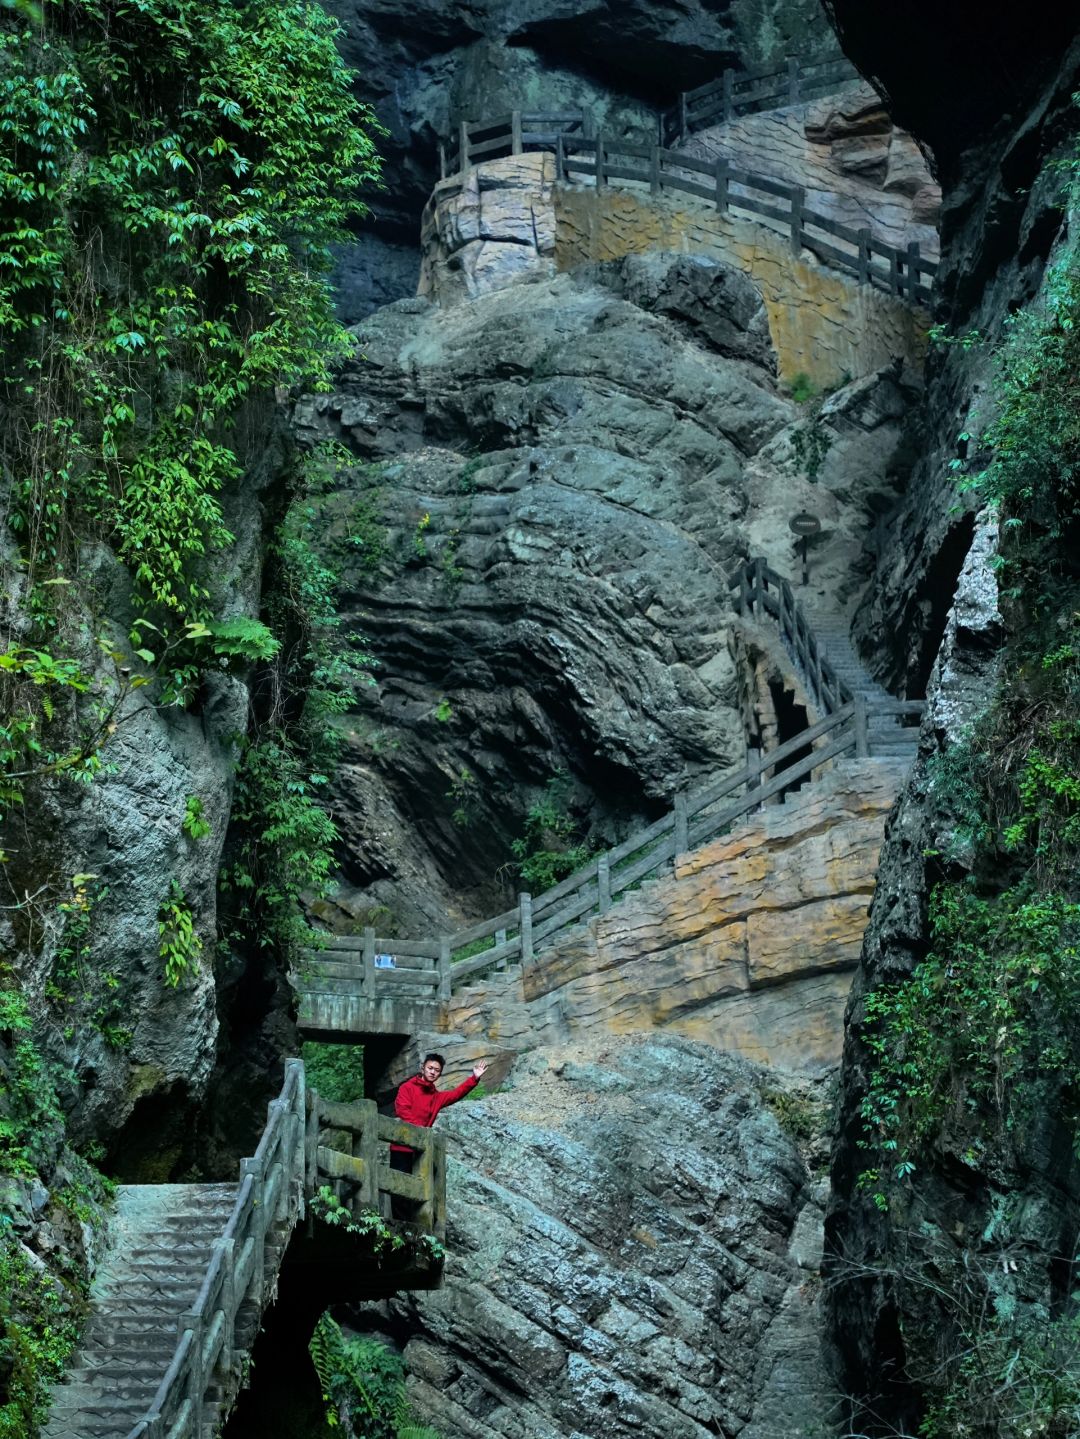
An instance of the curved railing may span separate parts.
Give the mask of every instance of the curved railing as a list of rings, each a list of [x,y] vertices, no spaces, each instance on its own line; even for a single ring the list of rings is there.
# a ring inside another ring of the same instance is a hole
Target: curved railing
[[[445,1002],[463,984],[513,963],[529,964],[538,947],[593,916],[605,914],[618,896],[668,868],[681,854],[721,834],[753,810],[844,756],[872,757],[870,714],[912,719],[923,713],[923,701],[870,700],[852,693],[824,656],[789,582],[762,559],[752,559],[735,570],[729,579],[739,614],[774,619],[787,650],[804,675],[821,719],[768,753],[754,754],[744,768],[694,791],[676,795],[672,809],[649,826],[591,860],[573,874],[537,897],[523,892],[513,908],[444,936],[411,940],[381,937],[369,926],[360,935],[326,936],[324,949],[307,951],[302,970],[291,977],[300,999],[300,1027],[326,1033],[363,1031],[373,1001]]]
[[[680,95],[676,104],[659,115],[659,137],[662,144],[681,141],[694,131],[731,120],[740,115],[795,105],[832,94],[842,87],[861,78],[854,66],[844,56],[820,61],[804,61],[794,58],[759,67],[740,69],[728,68],[715,80]]]
[[[583,112],[511,112],[491,120],[462,125],[456,152],[443,151],[443,177],[464,176],[473,165],[490,159],[537,150],[554,152],[557,182],[592,180],[599,190],[614,180],[647,184],[651,194],[680,193],[710,202],[722,216],[735,210],[763,220],[785,233],[794,254],[807,249],[829,266],[913,304],[924,305],[930,301],[938,263],[921,255],[917,240],[900,247],[875,237],[870,228],[849,226],[808,206],[806,188],[738,167],[725,157],[704,160],[658,144],[646,144],[588,134],[588,118]],[[448,179],[444,178],[438,194],[446,198]]]
[[[373,1100],[347,1105],[332,1104],[305,1088],[304,1065],[299,1059],[288,1060],[281,1095],[269,1105],[267,1123],[254,1156],[242,1161],[236,1201],[211,1257],[194,1305],[179,1318],[177,1348],[147,1412],[129,1432],[126,1439],[204,1439],[209,1433],[202,1416],[209,1389],[227,1389],[240,1373],[242,1355],[234,1345],[237,1317],[244,1304],[261,1310],[276,1281],[277,1267],[295,1222],[304,1215],[306,1200],[325,1182],[349,1208],[380,1209],[384,1196],[399,1194],[417,1203],[415,1222],[440,1239],[445,1235],[445,1141],[430,1131],[379,1115]],[[379,1164],[379,1151],[391,1141],[406,1142],[421,1153],[413,1174],[395,1171]]]

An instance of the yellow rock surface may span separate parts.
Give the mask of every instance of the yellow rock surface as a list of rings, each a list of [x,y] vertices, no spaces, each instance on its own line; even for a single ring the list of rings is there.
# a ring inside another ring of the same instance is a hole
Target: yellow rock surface
[[[851,972],[858,959],[885,820],[904,774],[896,765],[870,760],[846,763],[781,806],[768,807],[729,834],[683,858],[675,873],[652,880],[539,955],[519,979],[501,975],[456,994],[441,1018],[440,1029],[462,1039],[512,1049],[559,1042],[588,1033],[625,1033],[662,1027],[763,1062],[801,1069],[830,1065],[839,1059],[843,1010]]]

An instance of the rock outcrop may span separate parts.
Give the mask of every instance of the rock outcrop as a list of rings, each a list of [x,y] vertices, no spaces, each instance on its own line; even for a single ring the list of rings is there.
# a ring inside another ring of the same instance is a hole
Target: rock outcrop
[[[853,592],[868,532],[902,476],[905,390],[892,372],[839,391],[816,421],[776,389],[760,298],[746,277],[715,261],[655,255],[509,287],[445,310],[418,298],[385,308],[356,330],[360,353],[343,371],[336,394],[303,400],[294,417],[302,435],[343,440],[360,461],[325,504],[326,537],[344,571],[343,612],[377,655],[377,688],[358,694],[335,804],[348,847],[344,909],[355,919],[382,904],[405,926],[504,907],[502,885],[491,877],[507,861],[527,808],[553,774],[567,772],[572,810],[583,826],[611,840],[656,812],[679,784],[743,762],[745,740],[727,638],[732,615],[726,576],[737,560],[756,551],[795,574],[790,513],[808,507],[823,517],[812,585],[833,598]],[[812,477],[800,466],[795,437],[814,423],[827,430],[828,464]]]
[[[721,1433],[747,1439],[825,1433],[833,1404],[815,1341],[822,1186],[812,1167],[822,1155],[812,1140],[801,1151],[788,1129],[807,1137],[820,1129],[822,1097],[814,1087],[785,1086],[753,1066],[676,1037],[638,1036],[533,1056],[518,1063],[510,1090],[446,1111],[439,1122],[449,1138],[448,1255],[443,1288],[419,1301],[406,1296],[390,1302],[389,1335],[403,1345],[414,1406],[447,1439],[529,1435],[531,1439],[625,1439],[643,1434],[688,1439]]]
[[[446,1053],[450,1077],[467,1070],[479,1051],[495,1058],[554,1044],[597,1041],[597,1036],[664,1030],[792,1072],[823,1073],[840,1060],[843,1011],[865,928],[885,819],[902,785],[905,766],[878,760],[845,761],[823,777],[678,860],[673,874],[645,881],[608,912],[548,946],[526,967],[459,990],[446,1005],[437,1032],[416,1034],[393,1070],[398,1081],[414,1071],[417,1056],[431,1048]]]
[[[727,64],[748,65],[796,53],[806,58],[833,53],[835,43],[814,0],[631,0],[614,6],[607,0],[571,4],[566,0],[469,0],[423,0],[404,15],[398,0],[331,0],[327,7],[342,21],[341,53],[358,72],[361,97],[372,104],[387,133],[379,142],[385,158],[386,192],[371,195],[375,227],[342,252],[337,288],[341,312],[350,324],[383,303],[413,294],[418,267],[417,242],[420,215],[439,173],[438,144],[462,122],[503,114],[515,108],[584,109],[612,136],[646,138],[656,134],[656,110],[673,104],[678,92],[714,79]]]

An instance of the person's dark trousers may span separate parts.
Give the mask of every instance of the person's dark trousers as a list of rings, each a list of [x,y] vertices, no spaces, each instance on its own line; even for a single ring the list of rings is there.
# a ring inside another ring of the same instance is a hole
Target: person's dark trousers
[[[416,1202],[398,1194],[391,1194],[391,1213],[394,1220],[409,1221],[415,1216]],[[390,1169],[412,1174],[417,1151],[390,1149]]]

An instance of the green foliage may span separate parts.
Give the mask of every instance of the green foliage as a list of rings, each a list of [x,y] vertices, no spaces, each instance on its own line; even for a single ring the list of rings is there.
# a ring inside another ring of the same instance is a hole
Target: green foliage
[[[231,940],[294,952],[312,941],[312,933],[303,916],[303,902],[323,898],[332,891],[338,830],[322,803],[341,745],[335,721],[353,705],[357,686],[370,684],[371,659],[352,636],[343,635],[337,604],[338,576],[319,553],[319,513],[314,499],[326,487],[341,460],[338,452],[323,450],[309,456],[299,477],[297,490],[274,540],[269,615],[274,631],[286,637],[260,687],[269,700],[240,747],[229,850],[221,875],[226,936]]]
[[[11,1051],[0,1066],[0,1174],[31,1176],[59,1144],[63,1133],[63,1119],[53,1082],[52,1072],[40,1053],[32,1035],[32,1021],[25,1001],[13,988],[0,989],[0,1036],[7,1032]]]
[[[308,1087],[329,1101],[347,1103],[364,1098],[364,1048],[359,1045],[327,1043],[306,1040],[301,1047],[301,1056],[304,1062]]]
[[[580,838],[577,823],[568,812],[570,785],[568,777],[560,772],[547,781],[542,798],[532,805],[526,814],[524,834],[511,845],[520,879],[530,893],[539,893],[551,887],[586,863],[592,852],[587,842]]]
[[[264,662],[272,659],[279,649],[281,643],[262,621],[242,616],[226,620],[214,621],[208,627],[211,647],[215,655],[228,660],[236,659],[245,662]]]
[[[427,539],[427,534],[431,521],[430,513],[425,512],[418,520],[413,533],[412,546],[413,558],[418,561],[423,561],[428,556]]]
[[[1012,1318],[999,1314],[989,1321],[973,1325],[961,1342],[918,1431],[922,1439],[954,1439],[960,1435],[1024,1439],[1028,1436],[1066,1436],[1075,1433],[1076,1416],[1080,1408],[1080,1325],[1074,1317],[1049,1321],[1044,1318]]]
[[[99,883],[96,875],[79,873],[73,876],[71,897],[59,902],[57,909],[63,918],[63,927],[53,957],[51,973],[45,988],[45,999],[64,1022],[64,1039],[74,1039],[74,1018],[100,1034],[111,1049],[127,1049],[133,1033],[122,1021],[125,1017],[125,1006],[118,975],[97,963],[94,953],[94,910],[109,895],[108,887]]]
[[[805,404],[819,397],[820,391],[807,373],[800,371],[790,380],[787,387],[790,398],[796,404]]]
[[[185,618],[205,618],[210,593],[199,565],[207,551],[230,544],[218,497],[242,467],[222,428],[248,396],[298,381],[320,382],[328,360],[349,347],[333,318],[326,283],[333,243],[358,212],[357,186],[377,174],[368,112],[357,106],[334,43],[335,23],[302,0],[208,0],[191,27],[178,0],[148,0],[120,9],[104,0],[49,1],[41,30],[6,33],[0,53],[0,126],[11,140],[10,162],[0,173],[6,223],[0,231],[0,324],[19,345],[7,382],[28,434],[16,519],[32,568],[62,563],[80,525],[106,533],[130,567],[146,603]],[[114,278],[102,262],[106,254],[120,264]]]
[[[0,1439],[33,1439],[49,1409],[48,1386],[62,1377],[67,1359],[76,1343],[85,1308],[85,1290],[75,1281],[62,1279],[34,1262],[12,1232],[9,1215],[0,1216],[0,1371],[4,1376],[4,1398],[0,1405]]]
[[[453,823],[461,828],[466,828],[471,824],[477,813],[479,804],[479,787],[476,777],[468,767],[463,766],[446,792],[446,797],[454,806],[451,815]]]
[[[793,452],[797,465],[809,483],[816,483],[833,442],[830,432],[815,419],[795,430],[792,435]]]
[[[158,912],[159,953],[164,962],[164,978],[167,985],[174,988],[178,986],[189,971],[197,966],[203,947],[203,941],[195,929],[192,911],[181,886],[175,880],[170,883],[169,896],[162,902]]]
[[[450,721],[453,715],[452,707],[447,697],[443,696],[438,702],[433,712],[433,718],[439,723],[445,724]]]
[[[181,824],[182,831],[189,838],[196,841],[206,837],[211,833],[211,826],[204,816],[202,803],[199,797],[194,795],[188,795],[185,799],[185,811]]]
[[[326,1419],[331,1428],[341,1427],[357,1439],[439,1439],[437,1431],[415,1424],[406,1396],[404,1362],[398,1353],[379,1341],[355,1334],[345,1334],[328,1311],[318,1321],[309,1348],[326,1406]]]
[[[1040,1074],[1056,1074],[1073,1096],[1080,1092],[1080,1036],[1076,1032],[1076,996],[1080,991],[1080,906],[1053,893],[1041,895],[1029,885],[982,897],[966,885],[941,884],[933,892],[930,918],[933,948],[906,983],[880,987],[866,997],[867,1043],[875,1061],[861,1113],[875,1147],[886,1156],[896,1179],[912,1174],[919,1149],[953,1114],[995,1114],[1001,1130],[1009,1130],[1026,1119],[1033,1083]]]
[[[351,1236],[361,1243],[377,1261],[382,1262],[396,1257],[399,1261],[417,1258],[440,1265],[445,1257],[445,1248],[433,1234],[418,1233],[413,1229],[403,1230],[387,1222],[375,1211],[354,1212],[345,1206],[328,1186],[322,1186],[312,1198],[311,1207],[317,1218]]]

